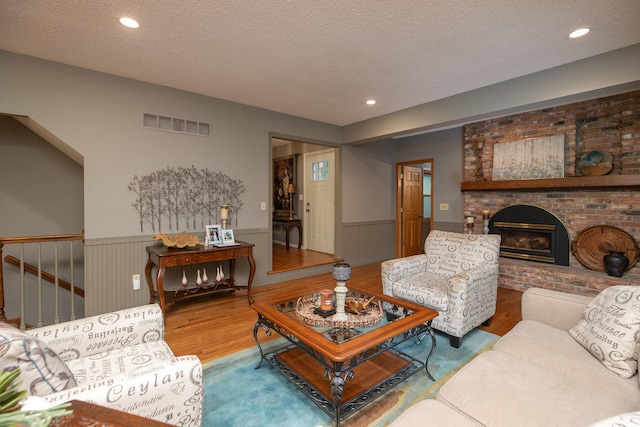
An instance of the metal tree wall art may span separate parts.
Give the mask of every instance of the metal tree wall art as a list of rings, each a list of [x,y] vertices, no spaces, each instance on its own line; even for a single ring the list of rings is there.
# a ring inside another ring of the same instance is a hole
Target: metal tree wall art
[[[134,192],[138,198],[132,205],[139,214],[140,229],[143,233],[145,224],[149,224],[153,232],[165,230],[177,230],[182,227],[187,229],[204,229],[205,225],[219,223],[220,205],[225,204],[229,205],[229,218],[235,218],[237,226],[237,217],[243,203],[240,197],[246,190],[242,182],[231,178],[221,172],[213,172],[207,169],[196,169],[193,165],[191,168],[177,167],[168,167],[140,177],[136,175],[128,186],[129,191]]]

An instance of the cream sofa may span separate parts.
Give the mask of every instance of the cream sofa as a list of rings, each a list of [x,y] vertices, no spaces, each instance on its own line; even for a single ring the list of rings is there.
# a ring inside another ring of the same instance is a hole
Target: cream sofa
[[[480,355],[464,367],[442,386],[436,398],[422,401],[410,408],[391,424],[395,427],[417,426],[587,426],[596,424],[600,426],[640,426],[640,413],[640,393],[638,374],[626,379],[606,367],[569,333],[580,321],[586,312],[585,308],[592,298],[542,289],[529,289],[522,296],[522,321],[510,332],[497,341],[493,349]],[[634,290],[636,302],[640,292]],[[598,339],[610,340],[600,335]],[[636,346],[635,341],[631,343],[632,349]]]
[[[20,369],[23,388],[28,390],[30,407],[42,405],[52,406],[75,399],[89,402],[180,426],[197,426],[201,425],[203,396],[202,367],[199,359],[195,356],[176,357],[164,340],[164,320],[160,306],[152,304],[29,330],[23,332],[11,325],[0,322],[0,370],[4,371],[16,367]]]

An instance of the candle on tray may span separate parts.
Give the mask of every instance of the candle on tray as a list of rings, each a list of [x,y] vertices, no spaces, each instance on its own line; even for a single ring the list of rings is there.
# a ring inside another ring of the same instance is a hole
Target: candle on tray
[[[329,289],[324,289],[320,291],[320,309],[324,311],[328,311],[332,309],[333,309],[333,290]]]

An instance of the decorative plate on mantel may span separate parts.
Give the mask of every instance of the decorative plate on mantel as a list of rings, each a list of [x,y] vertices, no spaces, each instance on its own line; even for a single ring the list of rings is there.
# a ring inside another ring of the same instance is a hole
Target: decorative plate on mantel
[[[579,161],[578,168],[581,173],[586,176],[598,176],[605,175],[611,171],[613,167],[612,162],[612,155],[606,151],[594,150],[596,151],[591,151],[583,155]]]
[[[640,250],[634,238],[626,232],[616,227],[604,225],[599,225],[587,228],[581,231],[572,243],[571,248],[573,254],[583,266],[589,269],[597,271],[605,272],[603,258],[611,251],[619,251],[624,252],[625,256],[630,260],[626,270],[631,269],[636,263],[640,254]]]

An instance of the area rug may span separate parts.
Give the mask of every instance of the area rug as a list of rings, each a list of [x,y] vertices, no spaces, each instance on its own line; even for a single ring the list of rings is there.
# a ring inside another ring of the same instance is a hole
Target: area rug
[[[264,361],[259,369],[254,369],[259,359],[259,351],[254,347],[207,363],[204,367],[204,404],[203,427],[253,427],[276,426],[299,427],[326,427],[334,425],[333,420],[268,363]],[[465,335],[459,349],[452,348],[446,336],[436,332],[436,348],[429,362],[429,370],[436,380],[431,382],[423,369],[340,423],[343,427],[386,426],[400,415],[404,410],[420,400],[434,397],[439,389],[453,374],[477,355],[491,348],[499,336],[476,329]],[[420,360],[424,360],[431,344],[428,338],[417,346],[412,339],[401,344],[398,349]],[[287,344],[283,337],[267,342],[263,347],[265,353]],[[345,387],[349,387],[348,380]]]

